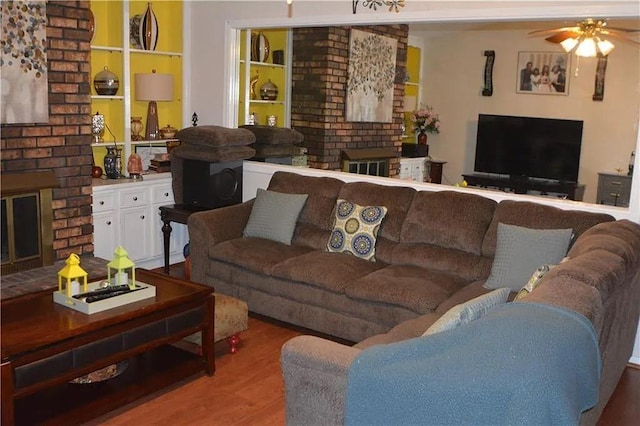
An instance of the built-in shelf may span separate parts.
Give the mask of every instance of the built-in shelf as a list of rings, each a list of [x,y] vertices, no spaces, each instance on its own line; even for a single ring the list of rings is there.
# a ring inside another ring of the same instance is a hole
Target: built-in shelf
[[[182,53],[178,52],[156,51],[147,50],[141,49],[130,49],[130,53],[145,54],[151,55],[170,56],[182,57]]]
[[[119,96],[115,95],[111,96],[107,95],[91,95],[91,99],[94,100],[123,100],[124,98],[124,96]]]
[[[118,52],[123,52],[124,49],[122,47],[106,46],[100,46],[92,45],[91,48],[93,50],[99,51]]]

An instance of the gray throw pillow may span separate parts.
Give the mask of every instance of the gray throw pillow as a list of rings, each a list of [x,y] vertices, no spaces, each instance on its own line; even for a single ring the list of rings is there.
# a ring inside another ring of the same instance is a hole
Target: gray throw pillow
[[[249,219],[243,233],[244,237],[254,237],[272,240],[283,244],[290,245],[293,237],[298,217],[308,197],[308,194],[290,194],[258,189]]]
[[[425,336],[446,331],[475,320],[483,316],[489,311],[495,307],[506,302],[510,292],[508,288],[502,288],[472,299],[464,303],[455,306],[445,313],[424,332],[422,336]]]
[[[499,223],[497,230],[497,240],[496,251],[490,275],[484,285],[486,289],[508,288],[514,291],[519,291],[541,264],[558,264],[566,254],[573,235],[573,229],[533,229]]]

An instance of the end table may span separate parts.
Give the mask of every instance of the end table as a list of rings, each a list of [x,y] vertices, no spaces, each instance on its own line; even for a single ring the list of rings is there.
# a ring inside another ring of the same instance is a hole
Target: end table
[[[196,212],[210,210],[210,208],[208,208],[196,205],[182,204],[174,204],[159,207],[161,219],[163,223],[162,229],[164,241],[164,272],[169,275],[170,269],[169,259],[170,247],[170,237],[172,230],[170,223],[174,222],[183,224],[187,224],[187,221],[190,215]]]

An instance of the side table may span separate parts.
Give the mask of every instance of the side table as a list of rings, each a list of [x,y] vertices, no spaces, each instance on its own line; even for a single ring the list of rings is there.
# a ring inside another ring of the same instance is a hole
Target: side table
[[[172,230],[170,223],[174,222],[183,224],[187,224],[187,221],[190,215],[196,212],[210,210],[210,208],[208,208],[196,205],[182,204],[159,206],[161,219],[163,223],[162,229],[164,241],[164,272],[169,275],[170,269],[169,259],[170,251],[170,238]]]

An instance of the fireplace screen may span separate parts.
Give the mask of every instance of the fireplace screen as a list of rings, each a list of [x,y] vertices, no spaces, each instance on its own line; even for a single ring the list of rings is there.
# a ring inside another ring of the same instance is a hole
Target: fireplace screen
[[[35,193],[2,199],[2,263],[11,262],[18,262],[40,257],[41,238],[39,225],[40,221],[39,214],[39,194]]]
[[[1,183],[2,194],[0,210],[1,218],[0,228],[1,236],[1,274],[7,274],[53,264],[53,255],[52,242],[53,238],[52,223],[52,188],[59,186],[53,172],[46,172],[34,172],[11,174],[4,174]]]

